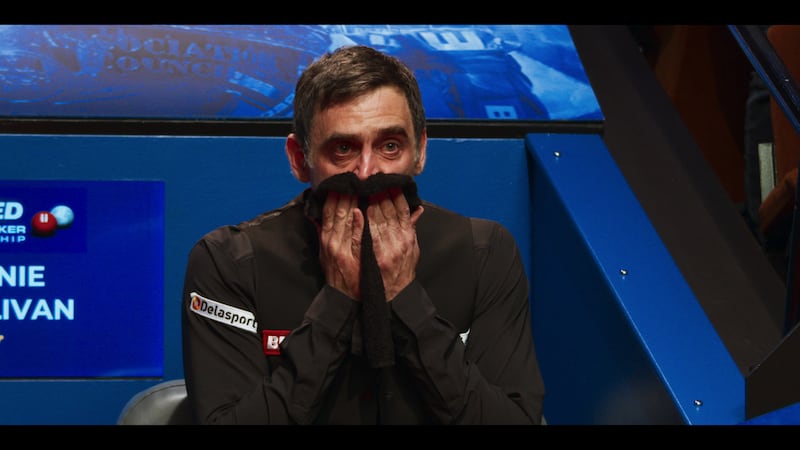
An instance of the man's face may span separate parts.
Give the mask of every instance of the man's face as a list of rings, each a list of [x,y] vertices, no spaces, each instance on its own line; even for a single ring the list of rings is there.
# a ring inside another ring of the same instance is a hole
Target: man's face
[[[297,166],[303,159],[300,145],[291,134],[287,142],[287,151],[295,176],[302,181],[310,181],[313,188],[330,176],[345,172],[354,172],[361,180],[380,172],[417,176],[424,168],[426,137],[424,132],[420,144],[420,156],[417,161],[411,117],[405,98],[396,88],[383,87],[347,103],[337,105],[316,114],[310,136],[312,161],[307,165]]]

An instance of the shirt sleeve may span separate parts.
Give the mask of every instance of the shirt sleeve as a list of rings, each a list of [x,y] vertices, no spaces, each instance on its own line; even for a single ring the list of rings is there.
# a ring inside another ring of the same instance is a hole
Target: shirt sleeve
[[[312,422],[325,391],[350,347],[352,328],[358,304],[333,288],[325,287],[319,292],[306,313],[302,324],[288,335],[280,345],[284,362],[270,374],[261,339],[256,329],[240,328],[192,311],[191,293],[195,293],[231,308],[251,313],[256,312],[253,255],[247,236],[234,227],[223,227],[208,234],[192,248],[187,262],[182,301],[182,318],[184,374],[190,403],[197,422],[203,424],[291,424]]]
[[[390,304],[392,312],[392,330],[398,360],[408,368],[435,417],[444,424],[541,424],[544,386],[537,361],[531,328],[528,280],[520,254],[512,235],[499,223],[473,218],[473,226],[478,278],[474,316],[464,345],[457,329],[437,313],[435,306],[420,283],[415,281],[397,296]]]

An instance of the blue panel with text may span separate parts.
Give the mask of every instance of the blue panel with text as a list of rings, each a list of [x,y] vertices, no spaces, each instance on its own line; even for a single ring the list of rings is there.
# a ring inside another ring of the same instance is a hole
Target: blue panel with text
[[[161,310],[163,303],[164,219],[164,183],[156,181],[90,181],[0,180],[0,355],[0,377],[157,377],[163,374],[163,316],[152,312]]]

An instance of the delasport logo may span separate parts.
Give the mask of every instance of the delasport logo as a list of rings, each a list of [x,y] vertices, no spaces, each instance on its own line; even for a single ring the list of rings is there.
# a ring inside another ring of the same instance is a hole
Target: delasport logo
[[[0,252],[44,252],[81,251],[85,249],[86,238],[85,233],[85,193],[80,189],[66,189],[40,188],[24,186],[20,181],[21,185],[11,188],[0,184]]]

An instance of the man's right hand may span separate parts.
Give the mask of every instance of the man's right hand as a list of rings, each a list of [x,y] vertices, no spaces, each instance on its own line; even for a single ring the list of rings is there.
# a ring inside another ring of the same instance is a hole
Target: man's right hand
[[[352,298],[360,301],[361,249],[364,221],[363,213],[358,209],[358,197],[354,195],[348,195],[335,192],[328,192],[322,211],[322,223],[317,225],[320,242],[320,260],[327,283]]]

